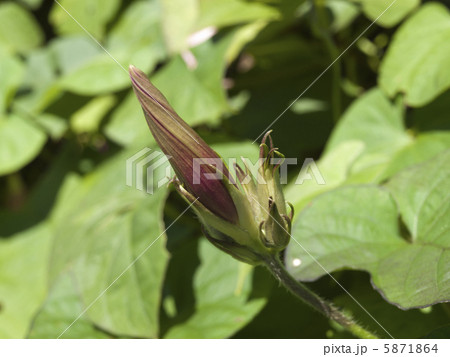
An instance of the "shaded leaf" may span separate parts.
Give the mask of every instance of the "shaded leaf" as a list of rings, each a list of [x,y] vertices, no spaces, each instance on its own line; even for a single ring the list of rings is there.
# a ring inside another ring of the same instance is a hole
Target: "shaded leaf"
[[[251,292],[251,280],[253,268],[232,258],[215,247],[203,237],[199,242],[199,253],[200,265],[196,270],[192,282],[194,304],[191,308],[189,303],[185,304],[184,309],[193,309],[193,313],[182,321],[169,329],[163,338],[224,338],[229,337],[250,321],[260,310],[267,300],[263,297],[248,300]],[[184,269],[194,262],[194,255],[184,253],[192,250],[186,247],[174,259],[181,259],[176,266],[185,265]],[[186,313],[182,309],[179,314]],[[181,262],[187,259],[186,264]],[[189,244],[194,244],[195,249],[195,241]]]

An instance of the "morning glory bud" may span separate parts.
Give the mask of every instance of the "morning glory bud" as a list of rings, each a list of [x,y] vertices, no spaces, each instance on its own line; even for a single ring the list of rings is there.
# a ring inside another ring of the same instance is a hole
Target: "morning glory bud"
[[[162,94],[152,85],[143,72],[130,65],[130,74],[134,91],[142,107],[149,127],[156,141],[164,153],[169,156],[169,160],[176,174],[176,178],[172,181],[176,189],[185,200],[191,204],[202,225],[202,229],[207,239],[215,246],[239,260],[254,265],[261,264],[266,256],[276,254],[287,246],[289,241],[293,211],[292,206],[289,215],[279,181],[279,168],[284,158],[274,147],[269,131],[264,137],[260,146],[259,166],[256,178],[247,165],[244,170],[236,164],[232,168],[228,168],[218,154],[205,143],[196,132],[179,117]]]
[[[179,180],[193,196],[197,197],[200,202],[213,213],[230,222],[236,222],[238,218],[236,210],[227,188],[221,180],[208,180],[204,173],[216,174],[216,169],[208,165],[201,165],[199,170],[194,170],[194,160],[204,158],[221,160],[217,153],[208,146],[200,136],[179,117],[159,90],[151,84],[144,73],[131,65],[129,71],[131,77],[133,89],[142,107],[148,125],[156,141],[161,149],[167,156]],[[224,173],[228,174],[226,168]]]

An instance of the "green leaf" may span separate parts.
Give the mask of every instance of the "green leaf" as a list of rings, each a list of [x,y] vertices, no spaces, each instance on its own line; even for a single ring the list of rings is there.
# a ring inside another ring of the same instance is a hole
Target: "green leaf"
[[[206,122],[210,124],[217,124],[221,116],[230,109],[226,99],[226,95],[222,83],[224,69],[226,65],[225,56],[234,36],[230,35],[215,44],[209,41],[196,48],[192,51],[198,62],[198,66],[195,70],[189,69],[181,57],[175,57],[161,70],[152,78],[154,84],[166,97],[170,103],[180,116],[191,126]],[[183,83],[189,83],[189,86],[183,85]]]
[[[161,13],[159,1],[155,0],[140,1],[130,4],[110,32],[106,40],[106,46],[110,52],[126,54],[129,58],[129,63],[136,65],[146,71],[150,71],[160,60],[164,59],[166,53],[161,26]]]
[[[96,95],[109,93],[123,89],[131,85],[126,67],[131,63],[145,71],[150,71],[165,55],[158,16],[159,12],[156,2],[137,2],[129,8],[108,36],[103,49],[89,37],[70,37],[59,39],[53,45],[53,49],[64,74],[60,80],[60,85],[65,89],[81,95]]]
[[[440,153],[450,148],[450,132],[440,131],[442,132],[435,131],[437,132],[429,132],[417,136],[414,141],[397,152],[392,158],[382,175],[382,178],[389,178],[403,169],[404,169],[419,163],[425,162]]]
[[[40,305],[45,298],[47,287],[47,268],[51,235],[46,224],[41,224],[0,241],[0,338],[24,338],[27,332],[34,314],[36,313]]]
[[[352,174],[362,174],[366,170],[373,181],[389,162],[393,154],[409,143],[411,139],[406,133],[401,114],[397,108],[389,101],[379,89],[372,89],[361,97],[351,105],[340,120],[331,137],[326,146],[326,153],[332,151],[335,147],[344,142],[353,141],[361,142],[364,146],[364,151],[352,164],[348,171]],[[366,177],[365,182],[371,182]]]
[[[56,140],[60,140],[67,130],[68,124],[65,119],[55,115],[46,113],[42,113],[36,117],[36,121],[39,125],[43,127],[51,139]]]
[[[344,187],[317,197],[298,217],[292,233],[293,239],[289,245],[286,258],[287,266],[296,277],[302,280],[314,280],[328,272],[343,268],[359,269],[362,265],[366,269],[376,264],[378,260],[399,248],[408,245],[397,234],[397,210],[394,202],[388,193],[375,186]],[[314,260],[315,258],[326,270],[326,271]],[[301,263],[299,267],[296,259],[300,259]],[[302,245],[311,256],[303,250]]]
[[[199,9],[198,8],[198,0],[163,0],[161,3],[162,26],[164,35],[165,42],[170,53],[172,53],[184,50],[187,48],[187,37],[193,30],[195,22],[198,18]]]
[[[412,142],[405,130],[401,114],[397,109],[383,94],[379,89],[372,89],[352,103],[342,117],[332,133],[322,157],[317,162],[317,167],[326,184],[320,184],[313,175],[311,180],[306,180],[299,184],[295,180],[287,186],[286,199],[294,205],[296,212],[300,212],[315,196],[350,182],[364,183],[369,182],[377,182],[386,177],[386,172],[395,173],[391,164],[394,155]],[[310,168],[304,166],[298,175],[309,172]],[[411,164],[416,163],[413,159]]]
[[[183,297],[183,305],[178,312],[183,318],[180,322],[169,329],[163,338],[224,338],[229,337],[250,321],[260,310],[267,300],[263,297],[250,299],[252,275],[252,267],[238,261],[216,248],[203,237],[199,241],[198,258],[193,254],[185,254],[195,249],[196,242],[192,241],[177,254],[173,254],[175,261],[169,271],[167,276],[178,275],[178,279],[174,276],[174,281],[171,292],[176,296]],[[179,272],[188,268],[195,260],[200,258],[200,265],[195,271],[192,282],[193,296],[193,302],[182,288],[186,285],[186,277]],[[191,315],[185,316],[189,311],[193,311]]]
[[[95,302],[86,312],[86,316],[104,330],[116,335],[124,335],[138,337],[157,337],[159,328],[158,319],[161,288],[168,256],[165,250],[164,236],[162,224],[162,211],[166,193],[164,189],[156,190],[152,196],[126,185],[126,160],[136,154],[138,150],[129,150],[113,158],[82,180],[72,178],[68,181],[59,197],[57,206],[52,217],[55,238],[53,246],[50,273],[53,283],[60,273],[68,269],[72,271],[85,306]],[[141,156],[135,163],[145,159]]]
[[[450,166],[450,151],[447,150],[428,162],[400,172],[387,185],[397,203],[397,206],[388,192],[382,188],[366,186],[342,188],[319,197],[299,216],[293,230],[294,239],[289,245],[286,258],[288,269],[300,280],[314,280],[328,272],[344,268],[365,270],[371,273],[373,282],[387,300],[405,309],[430,305],[450,299],[450,275],[449,232],[446,224],[449,220],[450,210],[449,199],[450,177],[447,171],[441,168]],[[409,232],[406,238],[401,238],[402,230],[398,222],[399,212]],[[297,258],[302,262],[299,266]],[[320,262],[320,266],[314,259]]]
[[[6,2],[0,5],[0,47],[4,47],[8,51],[24,54],[41,44],[44,38],[43,34],[39,26],[31,14],[24,9],[19,5],[13,2]]]
[[[27,120],[15,114],[11,114],[9,117],[0,118],[0,175],[8,174],[17,171],[34,159],[38,155],[45,143],[46,139],[45,133],[36,127],[34,123],[31,123]]]
[[[117,91],[127,87],[129,84],[129,78],[127,72],[108,55],[105,52],[104,54],[100,54],[78,69],[62,77],[59,83],[62,88],[77,94],[91,96],[105,94]],[[125,63],[122,58],[115,57],[119,63]]]
[[[0,116],[4,113],[10,104],[14,96],[16,91],[20,85],[23,75],[23,67],[20,61],[14,57],[7,54],[0,47],[0,66],[2,69],[0,72]]]
[[[31,114],[36,114],[40,113],[60,96],[62,91],[57,85],[57,61],[53,47],[40,48],[32,51],[27,58],[26,65],[26,72],[23,79],[23,87],[29,90],[15,100],[14,105],[19,107],[24,111]],[[55,45],[60,42],[54,42]],[[65,48],[70,50],[70,47]]]
[[[112,114],[110,119],[106,124],[104,130],[107,137],[117,143],[123,146],[137,146],[141,144],[144,146],[154,142],[153,136],[151,134],[146,121],[142,112],[142,109],[133,91],[130,91],[122,102],[116,108]]]
[[[199,18],[195,25],[197,31],[209,26],[221,27],[254,21],[269,20],[273,20],[279,18],[279,13],[275,8],[255,2],[254,3],[238,0],[199,0]]]
[[[72,130],[76,133],[92,133],[97,131],[99,127],[100,123],[103,118],[114,105],[116,101],[115,97],[111,95],[106,96],[97,97],[88,102],[87,104],[75,112],[70,119]]]
[[[396,33],[381,64],[379,83],[383,90],[391,97],[398,93],[404,93],[405,102],[412,106],[423,106],[431,101],[450,87],[450,68],[447,63],[450,55],[450,44],[447,40],[450,35],[450,15],[448,9],[443,5],[436,2],[423,5],[418,12],[404,23]]]
[[[183,52],[189,48],[189,44],[188,37],[196,32],[209,27],[217,28],[255,21],[266,21],[278,18],[278,11],[271,7],[261,4],[255,2],[251,3],[239,0],[179,0],[175,1],[171,0],[165,0],[161,2],[162,14],[162,25],[165,41],[170,52],[174,53]]]
[[[34,320],[31,330],[28,334],[27,338],[32,338],[45,339],[43,338],[53,339],[57,338],[69,325],[71,327],[64,333],[63,338],[94,338],[98,339],[103,338],[109,338],[110,336],[96,328],[82,313],[85,308],[81,301],[73,277],[68,272],[60,278],[52,288],[48,297]],[[76,323],[72,324],[76,319]]]
[[[32,9],[35,9],[41,6],[43,0],[21,0],[21,2],[25,4]]]
[[[350,26],[351,24],[360,13],[360,10],[357,5],[351,2],[342,1],[338,0],[328,0],[326,3],[327,8],[329,8],[332,14],[332,21],[330,27],[334,32],[338,32]]]
[[[80,34],[84,33],[84,29],[99,41],[105,34],[106,26],[111,20],[119,8],[122,0],[59,0],[59,4],[55,3],[50,14],[50,20],[57,32],[61,35],[67,35]]]
[[[361,4],[364,13],[370,20],[375,21],[381,26],[388,27],[394,26],[404,19],[406,16],[420,4],[420,0],[396,0],[394,3],[393,0],[356,0],[356,2]]]
[[[328,151],[321,159],[317,161],[317,167],[326,184],[322,185],[316,181],[316,177],[311,176],[312,179],[303,181],[300,185],[296,183],[296,179],[286,187],[286,191],[285,196],[287,200],[294,205],[295,212],[299,212],[317,195],[333,189],[344,183],[348,177],[348,171],[354,162],[361,154],[365,148],[362,142],[354,140],[341,143],[332,150]],[[310,168],[306,167],[301,169],[298,175],[309,172]]]

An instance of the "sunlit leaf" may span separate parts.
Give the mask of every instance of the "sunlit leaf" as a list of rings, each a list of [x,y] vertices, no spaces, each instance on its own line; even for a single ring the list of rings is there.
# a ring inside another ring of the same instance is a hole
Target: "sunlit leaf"
[[[356,2],[361,4],[363,11],[370,20],[375,21],[380,25],[386,27],[390,27],[394,26],[399,22],[420,4],[420,0],[356,0]]]
[[[7,117],[0,118],[0,175],[4,175],[18,170],[35,158],[38,155],[46,140],[46,135],[36,124],[15,114],[12,114]]]
[[[447,150],[428,162],[400,172],[386,185],[392,195],[384,188],[362,186],[343,188],[318,197],[298,218],[293,230],[294,239],[289,245],[286,259],[288,267],[296,277],[302,280],[313,280],[329,272],[342,268],[359,269],[369,271],[375,285],[387,300],[403,308],[421,307],[450,299],[449,281],[450,277],[449,233],[448,226],[450,207],[448,194],[450,187],[450,177],[447,171],[441,169],[450,165],[450,151]],[[406,225],[407,233],[399,224],[398,214]]]
[[[139,150],[129,150],[111,160],[93,173],[82,180],[69,180],[59,198],[59,202],[52,217],[55,238],[53,246],[50,272],[52,281],[56,280],[60,273],[69,268],[73,273],[82,301],[86,306],[98,299],[86,313],[86,317],[105,330],[115,334],[139,337],[157,337],[159,327],[158,318],[162,281],[167,260],[162,223],[162,209],[166,194],[163,188],[150,195],[126,184],[126,160],[136,154]],[[139,158],[134,158],[133,172],[128,171],[135,181],[137,173],[136,165],[146,158],[140,154]]]
[[[75,281],[69,272],[60,278],[50,291],[49,295],[33,322],[31,330],[28,334],[27,338],[37,338],[41,339],[46,338],[53,339],[57,338],[64,332],[61,338],[98,338],[109,338],[110,336],[99,330],[88,320],[83,312],[85,307],[83,304],[76,288]]]
[[[46,224],[42,224],[19,233],[5,240],[0,240],[0,338],[24,338],[34,315],[45,298],[47,286],[47,269],[51,236]]]
[[[41,29],[31,14],[19,5],[13,2],[5,2],[0,5],[0,47],[3,47],[7,50],[14,52],[27,53],[34,48],[40,45],[43,40],[43,34]]]
[[[82,34],[86,30],[99,41],[104,35],[106,26],[113,17],[120,6],[122,0],[60,0],[54,3],[50,15],[50,20],[53,24],[60,35]]]
[[[450,55],[450,44],[447,40],[450,35],[450,16],[449,11],[444,5],[437,3],[430,3],[423,6],[409,19],[400,28],[396,33],[381,64],[379,83],[383,90],[391,97],[398,93],[404,93],[405,102],[412,106],[422,106],[426,104],[450,87],[450,68],[447,63]]]

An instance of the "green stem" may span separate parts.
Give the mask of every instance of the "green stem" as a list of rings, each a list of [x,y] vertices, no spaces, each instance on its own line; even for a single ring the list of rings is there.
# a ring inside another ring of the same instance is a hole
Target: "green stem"
[[[314,4],[316,11],[318,33],[323,40],[326,48],[332,61],[336,60],[339,55],[339,51],[332,38],[329,28],[326,5],[324,0],[314,0]],[[339,61],[336,61],[331,68],[332,75],[331,102],[333,119],[335,123],[339,120],[341,113],[341,90],[340,86],[341,80],[341,67]]]
[[[282,284],[295,296],[315,309],[326,317],[338,323],[355,336],[360,338],[369,339],[376,339],[378,337],[361,326],[356,323],[352,318],[348,316],[330,303],[320,297],[295,279],[285,268],[279,259],[275,256],[267,256],[264,260],[265,265],[278,281]]]

